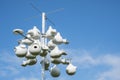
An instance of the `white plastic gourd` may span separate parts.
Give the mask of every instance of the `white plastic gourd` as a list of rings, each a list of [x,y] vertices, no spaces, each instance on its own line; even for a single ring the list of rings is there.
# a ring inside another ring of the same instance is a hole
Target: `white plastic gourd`
[[[37,63],[37,59],[29,59],[25,61],[23,61],[22,66],[33,65]]]
[[[31,54],[29,51],[29,48],[25,57],[28,59],[33,59],[37,56]]]
[[[70,63],[69,64],[66,68],[66,73],[69,75],[74,75],[76,71],[76,68],[78,68]]]
[[[66,55],[65,51],[61,50],[59,50],[57,46],[50,52],[50,56],[53,58],[57,58],[61,56],[62,55]]]
[[[19,57],[25,57],[25,56],[27,53],[27,49],[25,45],[24,44],[20,44],[20,45],[14,48],[15,54]]]
[[[59,67],[58,69],[56,65],[54,65],[51,69],[50,71],[52,76],[55,77],[59,77],[60,76],[60,72]]]
[[[30,30],[28,30],[27,34],[30,34],[32,38],[36,39],[40,39],[40,33],[39,28],[38,30],[36,26],[34,26],[34,28]]]
[[[48,47],[52,50],[58,45],[54,44],[52,40],[51,39],[48,43]]]
[[[59,32],[58,32],[54,38],[53,40],[53,44],[54,43],[58,45],[63,43],[66,44],[69,42],[65,39],[63,39]]]
[[[33,43],[31,40],[27,39],[23,39],[22,41],[21,39],[21,43],[29,45]]]
[[[41,50],[41,46],[39,44],[35,43],[33,43],[33,44],[29,46],[29,50],[32,55],[38,55],[39,54]]]
[[[61,63],[61,59],[59,58],[51,58],[51,62],[55,64],[60,64]]]
[[[49,28],[46,33],[46,37],[49,39],[53,39],[57,32],[55,28],[54,30],[50,25]]]

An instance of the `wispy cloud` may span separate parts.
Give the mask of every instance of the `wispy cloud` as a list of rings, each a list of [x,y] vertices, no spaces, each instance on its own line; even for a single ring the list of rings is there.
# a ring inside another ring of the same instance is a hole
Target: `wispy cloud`
[[[93,54],[88,51],[84,50],[66,50],[71,54],[72,54],[73,63],[74,63],[76,64],[78,68],[85,69],[89,68],[90,69],[94,67],[99,67],[100,65],[100,68],[105,67],[109,67],[111,68],[103,71],[101,71],[100,72],[98,68],[97,71],[99,71],[99,73],[100,74],[97,73],[96,72],[94,77],[96,77],[96,73],[97,75],[97,76],[96,80],[120,80],[120,56],[117,56],[113,54],[103,54],[96,57],[94,56],[96,55],[91,55]]]
[[[16,55],[9,52],[5,51],[3,52],[1,52],[0,57],[0,61],[4,62],[5,63],[14,63],[12,64],[10,65],[17,65],[23,60],[18,58],[15,56]]]
[[[97,80],[120,80],[120,56],[108,55],[107,55],[103,57],[103,61],[104,59],[103,63],[108,66],[109,66],[113,67],[109,70],[107,71],[105,71],[100,74],[99,75]]]
[[[8,78],[10,77],[11,78],[12,76],[12,80],[14,79],[15,80],[40,80],[37,78],[33,78],[36,77],[40,76],[41,73],[39,72],[41,71],[40,67],[41,67],[39,62],[34,66],[32,66],[22,67],[21,64],[23,60],[23,59],[17,57],[17,55],[16,57],[14,53],[12,54],[8,52],[4,51],[6,52],[2,52],[0,55],[0,63],[1,61],[0,68],[0,76],[1,74],[0,79],[3,78],[1,79],[6,78],[10,79]],[[16,76],[23,76],[23,75],[27,77],[16,78]],[[31,77],[28,77],[29,76]]]
[[[6,52],[2,52],[0,56],[1,65],[0,66],[0,75],[4,77],[7,76],[8,76],[12,75],[10,76],[18,74],[19,72],[18,68],[17,70],[17,64],[21,61],[14,56],[9,54],[11,53]]]
[[[119,77],[120,71],[120,56],[117,55],[117,56],[113,54],[107,54],[97,55],[97,56],[93,54],[89,51],[85,50],[73,49],[75,50],[69,49],[71,50],[67,50],[68,54],[68,57],[72,58],[72,63],[78,67],[77,73],[79,72],[80,74],[79,69],[83,69],[83,70],[87,69],[89,70],[94,68],[95,67],[97,71],[97,74],[96,72],[93,74],[89,74],[89,75],[94,77],[95,78],[91,80],[120,80],[120,75]],[[0,69],[0,75],[4,77],[9,75],[10,76],[14,76],[13,80],[38,80],[41,78],[39,78],[41,73],[40,72],[40,64],[39,66],[31,67],[22,68],[20,65],[22,61],[22,59],[17,58],[17,57],[10,54],[6,52],[7,53],[2,54],[2,58],[0,55],[0,62],[1,60]],[[71,80],[72,79],[67,77],[69,76],[61,76],[57,79],[55,77],[55,80]],[[103,67],[111,67],[108,69],[100,71],[100,69],[98,69]],[[22,76],[23,74],[24,73],[28,73],[25,75],[23,75],[27,77],[25,77],[20,77],[16,78],[16,75],[20,75]],[[47,76],[46,80],[49,80],[53,77],[47,78],[51,75],[47,75]],[[79,76],[74,75],[77,77]],[[30,77],[28,77],[28,76],[32,76]],[[54,80],[54,78],[52,79]]]
[[[20,78],[16,78],[13,80],[40,80],[40,79],[32,77],[26,78],[27,77],[24,77]]]

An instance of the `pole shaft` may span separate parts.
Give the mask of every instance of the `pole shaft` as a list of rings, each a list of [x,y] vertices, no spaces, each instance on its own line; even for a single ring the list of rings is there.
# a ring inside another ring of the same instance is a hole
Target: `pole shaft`
[[[45,13],[43,11],[42,16],[42,33],[45,34]]]
[[[43,11],[42,16],[42,33],[43,35],[42,40],[42,44],[43,48],[44,48],[46,44],[45,43],[45,36],[44,38],[45,32],[45,13]],[[43,62],[41,65],[42,65],[42,71],[41,76],[42,74],[42,80],[45,80],[45,69],[44,60],[45,58],[44,57],[42,58]]]

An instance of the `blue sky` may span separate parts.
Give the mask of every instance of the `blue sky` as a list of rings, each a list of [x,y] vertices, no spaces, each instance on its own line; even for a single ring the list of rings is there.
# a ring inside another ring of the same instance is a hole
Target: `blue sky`
[[[48,74],[50,73],[46,72],[46,80],[120,80],[120,26],[120,1],[118,0],[64,0],[0,0],[0,32],[1,36],[0,45],[0,80],[39,80],[41,79],[40,72],[41,68],[38,61],[36,65],[24,68],[20,66],[22,59],[19,59],[15,54],[13,50],[16,45],[17,47],[17,40],[21,39],[22,37],[14,35],[11,31],[16,28],[20,28],[27,32],[27,30],[33,28],[34,24],[35,25],[41,30],[41,17],[39,12],[32,8],[33,7],[29,4],[31,3],[35,5],[41,11],[48,13],[58,9],[58,10],[62,8],[63,10],[53,13],[46,15],[56,24],[53,27],[59,31],[63,37],[68,39],[71,43],[68,45],[62,45],[61,48],[65,49],[68,53],[68,57],[72,57],[72,60],[73,64],[77,66],[77,73],[73,76],[69,76],[65,73],[65,69],[63,69],[67,67],[63,65],[59,65],[59,67],[62,71],[61,70],[62,75],[58,78],[53,78]],[[53,25],[48,22],[47,21],[47,25],[51,25]],[[48,28],[47,26],[45,27]]]

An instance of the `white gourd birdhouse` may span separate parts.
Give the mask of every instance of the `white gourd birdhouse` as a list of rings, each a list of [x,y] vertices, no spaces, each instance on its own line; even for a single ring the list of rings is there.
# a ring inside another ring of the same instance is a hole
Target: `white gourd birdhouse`
[[[28,59],[33,59],[37,56],[31,54],[29,51],[29,48],[25,57]]]
[[[25,61],[23,61],[22,66],[24,66],[24,67],[28,65],[33,65],[37,63],[37,59],[29,59]]]
[[[60,49],[56,46],[50,53],[50,56],[53,58],[57,58],[61,56],[62,55],[66,55],[65,51],[61,50],[58,50]]]
[[[51,62],[55,64],[60,64],[61,63],[61,59],[59,58],[51,58]]]
[[[49,39],[53,39],[54,37],[57,33],[56,29],[53,29],[50,25],[49,28],[46,33],[46,37]]]
[[[25,57],[25,56],[27,53],[27,49],[25,45],[21,44],[20,45],[14,48],[15,54],[19,57]]]
[[[48,45],[49,49],[53,50],[57,45],[52,42],[54,41],[50,40],[48,43]]]
[[[58,45],[64,43],[64,44],[68,44],[68,41],[65,39],[63,39],[59,32],[58,32],[55,37],[54,36],[53,43],[54,43]]]
[[[33,65],[37,63],[37,59],[28,59],[28,65]]]
[[[54,65],[51,69],[50,71],[52,76],[55,77],[59,77],[60,76],[60,72],[59,67],[58,69],[56,65]]]
[[[76,71],[76,68],[78,68],[70,63],[69,64],[66,68],[66,71],[68,75],[74,75]]]
[[[33,43],[33,44],[29,46],[29,50],[32,55],[38,55],[39,54],[41,50],[41,46],[39,44],[35,43]]]
[[[33,43],[34,42],[28,39],[24,39],[20,41],[22,42],[21,43],[29,45]]]
[[[35,25],[34,28],[30,30],[28,30],[27,34],[30,34],[32,38],[36,39],[40,39],[40,31],[39,30]]]

